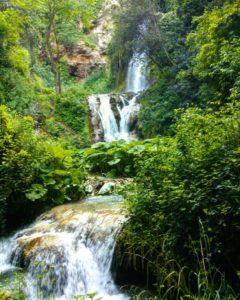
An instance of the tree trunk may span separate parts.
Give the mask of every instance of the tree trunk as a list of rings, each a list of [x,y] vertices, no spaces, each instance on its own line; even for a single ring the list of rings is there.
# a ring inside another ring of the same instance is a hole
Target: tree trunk
[[[54,82],[56,94],[58,97],[61,93],[61,86],[60,73],[58,65],[58,63],[57,59],[55,59],[53,54],[51,42],[50,40],[51,32],[48,31],[47,34],[47,39],[46,37],[47,45],[47,50],[51,67],[54,77]]]
[[[47,52],[48,54],[51,67],[54,77],[54,82],[56,95],[59,96],[61,93],[61,79],[59,67],[58,62],[59,64],[59,56],[60,58],[59,51],[59,47],[57,43],[57,54],[55,58],[54,56],[51,41],[51,37],[53,33],[54,35],[54,9],[53,7],[49,5],[49,21],[48,28],[46,34],[46,38]]]

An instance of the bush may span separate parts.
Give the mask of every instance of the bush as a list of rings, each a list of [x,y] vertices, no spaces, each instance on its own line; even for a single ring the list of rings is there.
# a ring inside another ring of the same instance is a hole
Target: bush
[[[29,221],[43,210],[51,206],[64,203],[65,201],[77,200],[84,194],[82,184],[85,174],[83,166],[75,157],[75,151],[66,149],[58,141],[53,141],[44,135],[37,134],[33,132],[33,123],[32,118],[28,117],[11,116],[4,106],[0,106],[0,121],[1,125],[0,130],[0,204],[1,234],[5,229],[5,225],[10,230],[23,223]]]
[[[135,176],[136,170],[135,171],[134,161],[136,157],[140,157],[146,148],[152,147],[152,140],[147,140],[143,142],[137,141],[129,142],[129,143],[122,141],[118,141],[110,143],[99,143],[94,145],[90,148],[82,151],[82,159],[86,164],[89,171],[95,173],[102,173],[106,175],[111,177],[120,176],[126,177],[127,176]]]
[[[108,69],[106,69],[102,68],[104,69],[99,69],[95,71],[91,74],[89,75],[84,84],[84,88],[88,91],[88,95],[89,93],[96,94],[103,94],[111,92],[114,86],[115,82],[115,81],[111,73]]]
[[[0,104],[8,104],[9,108],[22,113],[26,112],[35,100],[36,94],[34,90],[34,84],[29,79],[25,77],[17,71],[4,68],[0,68],[0,76],[1,80],[0,85]]]
[[[135,194],[128,202],[130,218],[122,233],[122,243],[127,253],[135,253],[143,263],[145,271],[157,276],[157,266],[166,267],[167,262],[173,260],[182,266],[186,266],[195,272],[197,268],[195,256],[201,257],[201,236],[198,223],[201,223],[210,245],[208,259],[211,264],[227,274],[229,278],[237,282],[237,271],[240,267],[239,252],[240,245],[238,237],[240,233],[240,221],[239,208],[240,190],[239,183],[240,161],[240,104],[233,104],[223,108],[220,112],[206,111],[196,108],[188,109],[179,119],[175,128],[176,133],[174,137],[159,138],[154,147],[149,148],[142,152],[142,158],[137,158],[135,166],[137,172],[135,188]],[[149,261],[153,262],[149,270],[148,265]]]
[[[172,130],[171,125],[176,121],[174,111],[180,104],[180,99],[174,87],[175,81],[171,78],[163,78],[150,88],[147,92],[142,95],[141,100],[141,109],[139,115],[140,126],[142,133],[145,138],[151,138],[157,135],[171,134]]]

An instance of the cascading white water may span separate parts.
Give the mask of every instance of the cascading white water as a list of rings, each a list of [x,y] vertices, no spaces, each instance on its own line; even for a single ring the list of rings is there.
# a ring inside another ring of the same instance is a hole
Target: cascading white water
[[[126,92],[132,92],[136,94],[145,90],[148,86],[149,85],[147,77],[147,58],[145,53],[140,53],[136,51],[133,55],[132,59],[130,61],[128,68],[126,82]]]
[[[137,102],[138,95],[134,95],[129,101],[125,95],[121,95],[120,98],[122,102],[122,107],[121,109],[118,105],[119,116],[120,114],[119,133],[119,140],[123,140],[127,141],[131,140],[135,137],[130,135],[130,124],[131,118],[134,113],[137,115],[138,112],[140,107],[138,103]]]
[[[15,269],[15,267],[11,264],[10,263],[8,258],[9,258],[11,254],[10,241],[9,239],[4,239],[0,241],[0,274],[11,271]]]
[[[120,139],[119,138],[119,130],[118,125],[111,106],[110,100],[110,96],[106,94],[105,94],[95,96],[93,95],[89,96],[88,100],[91,111],[98,115],[100,118],[103,129],[104,135],[104,141],[109,142]]]
[[[65,300],[69,300],[81,295],[87,299],[87,295],[96,293],[96,298],[100,298],[104,300],[125,300],[130,298],[126,295],[119,292],[112,279],[110,269],[115,243],[115,239],[125,219],[121,211],[121,202],[122,198],[119,196],[101,196],[89,198],[80,203],[60,206],[41,216],[33,225],[26,229],[20,231],[16,235],[2,243],[3,253],[0,257],[0,272],[12,269],[16,265],[22,260],[27,268],[27,275],[25,279],[26,287],[23,286],[23,290],[28,300],[44,299]]]
[[[88,101],[92,116],[91,121],[95,136],[93,141],[97,142],[101,140],[101,131],[103,131],[103,141],[109,142],[119,140],[124,140],[128,141],[136,138],[135,134],[131,133],[131,128],[132,120],[137,114],[140,107],[137,101],[139,93],[145,90],[149,84],[147,78],[147,58],[145,54],[135,51],[133,56],[129,64],[127,73],[125,94],[119,96],[120,103],[116,103],[116,110],[114,111],[112,102],[111,104],[112,95],[93,95],[89,96]],[[102,124],[99,124],[98,120],[99,118]],[[134,93],[130,97],[129,93]],[[117,119],[117,114],[119,118]]]

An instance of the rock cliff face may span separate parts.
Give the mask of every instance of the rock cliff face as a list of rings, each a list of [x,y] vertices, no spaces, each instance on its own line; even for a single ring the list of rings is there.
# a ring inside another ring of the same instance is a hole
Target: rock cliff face
[[[95,46],[93,47],[88,46],[84,41],[79,41],[78,45],[68,54],[67,60],[70,67],[71,76],[72,75],[76,77],[80,80],[85,79],[90,72],[99,67],[105,66],[107,62],[107,46],[110,41],[113,31],[113,22],[112,17],[114,13],[119,7],[119,0],[105,0],[103,4],[102,8],[96,21],[93,28],[88,36],[94,38],[95,42]]]

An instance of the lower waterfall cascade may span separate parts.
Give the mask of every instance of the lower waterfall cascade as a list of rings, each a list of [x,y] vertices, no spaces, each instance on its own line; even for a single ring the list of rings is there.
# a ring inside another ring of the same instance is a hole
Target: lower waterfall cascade
[[[106,94],[100,95],[91,95],[88,97],[88,101],[91,112],[91,123],[93,128],[94,142],[98,142],[102,141],[109,142],[119,140],[123,140],[128,141],[136,139],[137,134],[135,130],[136,129],[134,125],[137,121],[137,115],[140,108],[138,101],[138,95],[131,95],[123,94],[119,96],[115,96]],[[133,126],[133,130],[129,129]]]
[[[137,130],[136,126],[137,122],[137,116],[140,109],[139,98],[140,93],[147,89],[149,85],[147,77],[147,58],[145,54],[135,51],[132,58],[129,63],[126,79],[126,88],[123,94],[118,96],[109,94],[90,95],[88,98],[88,103],[90,111],[90,116],[93,133],[93,141],[98,142],[102,141],[109,142],[119,140],[123,140],[128,141],[137,139]]]
[[[25,229],[19,231],[12,237],[1,241],[0,246],[0,274],[12,274],[19,267],[25,267],[27,271],[25,278],[25,285],[21,286],[27,300],[35,300],[39,299],[44,300],[52,299],[57,300],[66,300],[75,299],[74,297],[83,297],[96,294],[96,297],[105,300],[126,300],[130,298],[125,294],[120,292],[113,282],[110,270],[115,244],[115,240],[116,236],[120,230],[125,219],[121,209],[122,197],[113,195],[111,196],[98,196],[88,198],[78,203],[59,206],[44,214],[38,218],[34,224]]]

